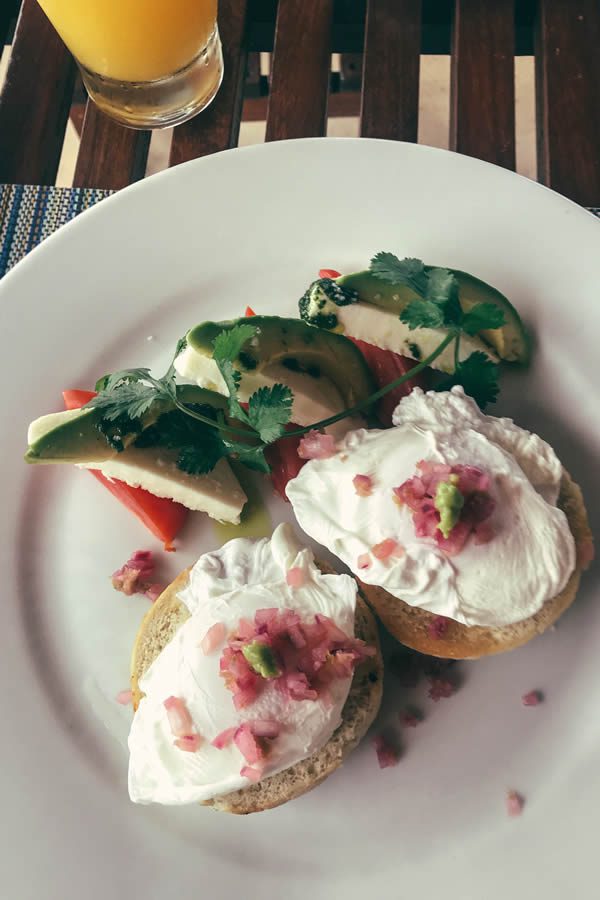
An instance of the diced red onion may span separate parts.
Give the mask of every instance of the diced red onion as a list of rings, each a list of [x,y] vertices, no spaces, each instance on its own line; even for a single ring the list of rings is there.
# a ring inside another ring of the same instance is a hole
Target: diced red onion
[[[179,697],[171,696],[164,701],[163,705],[166,711],[170,727],[173,734],[177,737],[183,737],[192,733],[194,725],[188,709],[184,701]]]
[[[263,760],[265,756],[264,750],[258,739],[253,733],[249,723],[244,723],[236,729],[233,738],[234,742],[248,763],[252,765]]]
[[[400,720],[402,724],[406,727],[414,728],[422,721],[422,717],[413,711],[411,710],[405,710],[400,716]]]
[[[223,622],[217,622],[210,627],[200,642],[200,647],[205,655],[209,655],[222,644],[226,636],[226,628]]]
[[[151,603],[154,603],[162,593],[164,590],[164,586],[158,583],[154,583],[148,585],[144,592],[145,596],[149,599]]]
[[[246,621],[240,624],[221,653],[219,669],[227,688],[232,692],[235,709],[242,710],[255,702],[268,682],[273,682],[277,689],[290,701],[314,700],[321,699],[333,679],[351,677],[356,666],[365,659],[376,653],[376,649],[355,638],[349,636],[328,616],[316,614],[313,621],[301,621],[297,612],[291,609],[273,609],[258,610],[253,623]],[[270,648],[278,662],[279,674],[272,678],[265,678],[251,668],[243,653],[246,645],[256,641],[261,642]],[[243,734],[237,740],[248,740]],[[270,724],[269,733],[274,729]]]
[[[212,745],[218,749],[223,749],[231,744],[233,738],[238,726],[233,726],[233,727],[226,729],[218,734],[212,741]]]
[[[396,552],[399,546],[398,542],[392,538],[388,538],[370,548],[371,552],[375,558],[381,561],[385,560],[394,555],[396,555]]]
[[[199,734],[194,733],[182,736],[178,738],[174,741],[174,745],[179,749],[186,752],[196,752],[202,741]]]
[[[522,702],[524,706],[536,706],[540,704],[543,700],[543,696],[539,690],[533,690],[528,692],[522,696]]]
[[[286,581],[287,585],[293,588],[301,588],[305,583],[306,578],[304,570],[300,567],[291,567],[286,574]]]
[[[375,747],[376,752],[379,765],[381,769],[394,766],[399,762],[399,755],[395,747],[393,747],[384,735],[380,734],[375,737],[373,742]]]
[[[256,783],[260,781],[263,775],[263,769],[258,767],[248,766],[244,766],[240,771],[240,775],[249,779],[251,782]]]
[[[437,616],[428,624],[427,631],[429,637],[434,640],[439,640],[444,637],[448,629],[450,620],[443,616]]]
[[[255,719],[248,722],[253,735],[258,738],[263,738],[274,739],[281,733],[281,725],[277,721],[264,719]]]
[[[373,479],[368,475],[358,474],[353,477],[353,485],[358,496],[365,497],[371,495],[373,487]]]
[[[439,700],[448,698],[454,694],[456,689],[454,683],[447,679],[441,678],[430,678],[430,686],[428,691],[428,695],[434,702],[438,702]]]
[[[152,551],[136,550],[127,562],[112,574],[111,578],[113,587],[128,596],[138,593],[145,593],[153,586],[147,584],[146,580],[154,570],[154,563]]]
[[[521,815],[525,804],[525,799],[521,794],[514,790],[508,790],[506,797],[506,808],[509,816],[514,817]]]
[[[371,565],[371,558],[369,553],[365,553],[358,556],[357,561],[357,568],[361,570],[368,569]]]
[[[119,704],[124,705],[128,705],[132,703],[133,697],[132,691],[130,689],[126,689],[119,692],[116,696],[116,700]]]
[[[301,459],[325,459],[333,456],[336,452],[336,446],[334,437],[330,434],[323,434],[313,430],[303,437],[298,446],[298,454]]]

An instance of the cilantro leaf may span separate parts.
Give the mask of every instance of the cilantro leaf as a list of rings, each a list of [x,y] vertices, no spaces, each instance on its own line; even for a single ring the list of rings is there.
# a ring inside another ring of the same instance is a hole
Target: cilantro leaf
[[[226,439],[222,440],[227,450],[227,454],[242,463],[249,468],[268,474],[271,470],[264,454],[265,449],[264,445],[251,445],[231,440]]]
[[[427,289],[428,277],[423,263],[420,259],[408,258],[401,260],[394,254],[380,250],[370,261],[370,270],[373,275],[381,280],[394,284],[402,284],[411,288],[421,296],[425,296]]]
[[[446,268],[434,267],[429,270],[427,274],[426,298],[438,303],[447,301],[457,290],[457,283],[455,275]]]
[[[240,404],[237,395],[241,379],[241,374],[234,366],[234,362],[238,357],[247,341],[256,335],[257,327],[245,323],[236,325],[229,329],[222,330],[213,341],[213,356],[229,392],[229,411],[231,416],[245,423],[248,423],[248,416]]]
[[[465,360],[459,364],[455,372],[446,378],[434,388],[438,391],[449,391],[454,385],[461,385],[467,394],[473,397],[482,410],[487,404],[495,402],[499,391],[498,381],[499,367],[490,360],[486,354],[480,351],[475,351]]]
[[[224,361],[228,361],[232,362],[236,360],[247,341],[256,335],[257,331],[256,326],[245,323],[236,325],[231,328],[222,330],[213,341],[213,358],[218,364]]]
[[[179,469],[189,474],[196,475],[206,474],[213,470],[216,465],[226,454],[226,449],[217,431],[205,426],[202,443],[189,444],[180,448],[176,464]]]
[[[156,400],[161,398],[155,387],[136,381],[128,382],[124,381],[115,388],[107,388],[99,393],[86,404],[86,408],[96,408],[102,411],[104,420],[111,422],[127,417],[132,420],[140,419],[145,415]]]
[[[381,251],[371,259],[370,270],[375,277],[393,284],[407,286],[423,300],[411,301],[399,317],[412,329],[419,327],[428,328],[458,328],[462,319],[462,311],[459,300],[458,283],[454,274],[449,269],[438,267],[426,267],[421,260],[410,258],[401,260],[393,254]]]
[[[418,328],[439,328],[444,326],[444,316],[443,309],[435,302],[428,300],[414,300],[407,305],[400,315],[400,320],[409,326],[411,330]]]
[[[135,441],[135,446],[139,448],[157,447],[177,451],[177,468],[190,474],[205,474],[211,471],[219,460],[226,455],[227,450],[218,431],[206,423],[202,422],[177,409],[165,413],[152,425],[145,429]],[[190,411],[199,412],[216,422],[215,410],[208,406],[195,404],[189,407]]]
[[[468,311],[464,313],[461,325],[463,331],[469,335],[477,335],[481,330],[501,328],[505,323],[506,319],[504,313],[499,307],[492,303],[481,302],[476,304]]]
[[[270,387],[261,387],[249,397],[248,417],[250,425],[258,432],[261,439],[265,444],[270,444],[283,434],[285,425],[290,421],[293,396],[290,388],[278,383]]]
[[[241,380],[241,373],[235,369],[232,362],[227,360],[218,362],[218,366],[228,391],[228,406],[230,415],[242,422],[247,423],[248,419],[247,413],[240,404],[237,395]]]

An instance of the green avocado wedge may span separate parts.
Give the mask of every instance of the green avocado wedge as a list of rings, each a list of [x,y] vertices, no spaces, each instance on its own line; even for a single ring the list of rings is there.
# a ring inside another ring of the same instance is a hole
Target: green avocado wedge
[[[163,403],[154,405],[140,421],[138,428],[129,432],[119,432],[117,442],[110,440],[101,428],[103,413],[101,409],[87,408],[63,411],[40,417],[30,424],[28,434],[28,448],[25,455],[25,462],[32,464],[56,464],[63,463],[86,464],[92,462],[100,463],[113,458],[133,444],[144,430],[156,423],[160,416],[175,409],[174,404]],[[178,399],[182,402],[191,405],[225,409],[226,401],[220,394],[191,385],[184,385],[177,388]]]
[[[25,462],[33,464],[71,463],[96,461],[100,462],[114,457],[118,451],[109,442],[99,427],[102,416],[101,410],[83,408],[50,414],[35,420],[29,427],[28,438],[29,444],[25,457]],[[126,444],[126,439],[123,435],[123,443]]]
[[[293,373],[305,374],[314,380],[314,391],[318,392],[320,379],[328,379],[338,390],[346,406],[351,407],[364,400],[376,389],[369,369],[361,353],[349,339],[341,335],[315,328],[297,319],[274,316],[256,316],[227,322],[205,322],[194,327],[187,335],[188,348],[210,359],[213,354],[213,343],[218,334],[231,329],[241,323],[250,324],[257,329],[257,333],[246,345],[234,365],[242,373],[257,374],[276,366]]]
[[[508,299],[499,291],[485,282],[467,273],[457,270],[449,269],[457,278],[459,286],[459,297],[462,308],[467,311],[479,302],[491,303],[501,309],[505,317],[505,325],[498,329],[483,331],[478,334],[497,354],[504,361],[528,365],[531,353],[531,341],[518,313]],[[368,269],[358,272],[341,276],[335,280],[338,285],[348,291],[356,291],[360,300],[399,315],[404,307],[418,296],[407,286],[388,283],[376,277]],[[433,266],[425,266],[426,270],[430,270]]]

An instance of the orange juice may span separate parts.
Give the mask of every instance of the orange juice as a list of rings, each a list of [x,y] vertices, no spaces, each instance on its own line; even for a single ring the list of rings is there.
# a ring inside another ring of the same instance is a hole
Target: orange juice
[[[217,0],[38,0],[41,6],[77,60],[88,70],[105,78],[127,82],[145,82],[169,76],[187,66],[207,44],[216,24]]]

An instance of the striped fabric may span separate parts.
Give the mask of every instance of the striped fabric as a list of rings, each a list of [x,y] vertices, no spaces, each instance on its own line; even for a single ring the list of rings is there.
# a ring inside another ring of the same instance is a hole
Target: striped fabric
[[[0,184],[0,278],[15,264],[46,237],[66,222],[112,193],[108,190],[41,186],[4,185]],[[591,208],[591,212],[600,217],[600,208]]]
[[[111,191],[92,189],[74,189],[43,186],[0,185],[0,277],[46,237],[63,224],[109,195]]]

